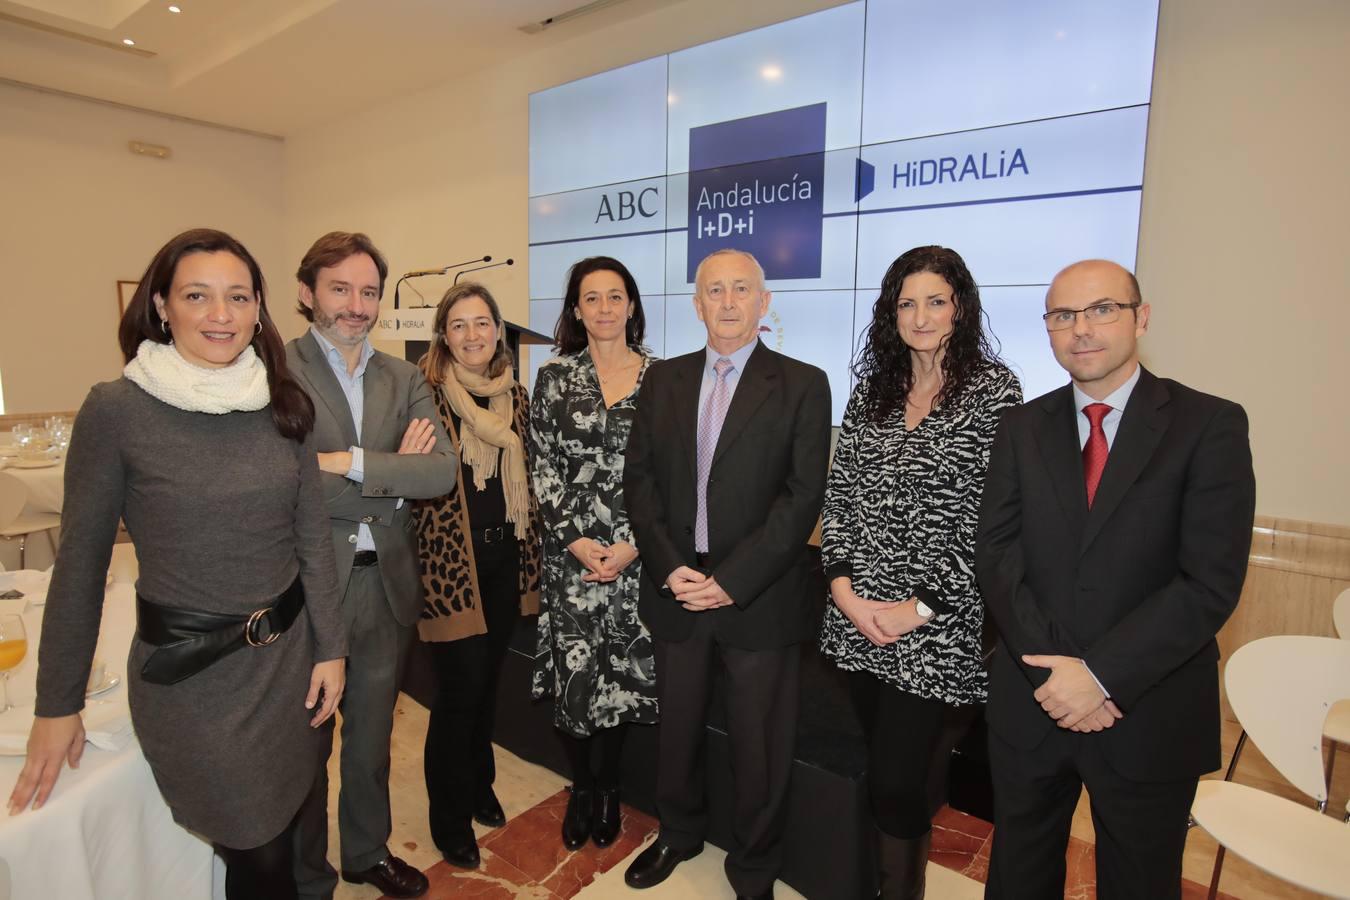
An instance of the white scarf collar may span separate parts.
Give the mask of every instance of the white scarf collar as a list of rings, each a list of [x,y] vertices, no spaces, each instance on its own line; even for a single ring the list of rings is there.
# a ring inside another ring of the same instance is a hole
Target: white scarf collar
[[[217,369],[200,368],[186,361],[173,344],[164,344],[147,339],[140,342],[136,357],[124,367],[123,375],[156,398],[179,409],[218,415],[236,411],[255,411],[266,407],[271,400],[266,367],[250,344],[230,365]]]

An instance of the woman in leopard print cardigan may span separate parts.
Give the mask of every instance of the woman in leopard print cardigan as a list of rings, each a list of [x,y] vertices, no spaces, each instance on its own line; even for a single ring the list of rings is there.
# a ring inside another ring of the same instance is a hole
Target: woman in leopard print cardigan
[[[519,616],[538,613],[540,550],[536,503],[529,479],[527,390],[514,380],[499,308],[486,287],[466,282],[451,288],[439,304],[434,322],[436,338],[420,365],[434,389],[437,409],[462,466],[455,489],[446,496],[417,504],[417,518],[425,600],[418,636],[429,645],[439,689],[430,716],[424,754],[432,838],[448,862],[472,869],[481,862],[471,822],[494,826],[505,825],[505,816],[492,788],[495,775],[492,738],[499,673]]]

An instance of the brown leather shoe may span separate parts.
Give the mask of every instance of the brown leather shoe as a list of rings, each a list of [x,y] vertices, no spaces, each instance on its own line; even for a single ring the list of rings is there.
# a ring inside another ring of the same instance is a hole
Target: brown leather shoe
[[[422,896],[429,888],[428,879],[420,872],[396,856],[391,854],[384,860],[365,870],[357,872],[342,871],[343,880],[350,883],[365,883],[373,885],[385,895],[392,898],[413,898]]]

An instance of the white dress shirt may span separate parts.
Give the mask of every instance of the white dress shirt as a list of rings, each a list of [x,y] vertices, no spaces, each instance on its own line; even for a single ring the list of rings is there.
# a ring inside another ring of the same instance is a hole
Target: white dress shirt
[[[363,341],[360,357],[355,371],[349,374],[346,361],[336,346],[311,325],[311,330],[333,372],[346,399],[352,416],[358,442],[360,441],[364,408],[364,376],[368,363],[374,352],[373,347],[368,339]],[[364,478],[364,456],[361,446],[353,446],[348,449],[351,454],[351,465],[346,477],[353,482],[362,483]],[[361,522],[358,526],[356,551],[372,551],[376,549],[369,526]]]
[[[1078,387],[1076,383],[1072,385],[1075,406],[1080,449],[1084,447],[1090,435],[1091,424],[1084,411],[1085,407],[1093,403],[1104,403],[1112,408],[1103,419],[1102,426],[1109,450],[1114,445],[1114,441],[1124,409],[1132,392],[1140,377],[1141,366],[1136,362],[1135,370],[1123,384],[1101,401],[1094,400]],[[1084,663],[1089,673],[1107,698],[1111,696],[1109,691]]]

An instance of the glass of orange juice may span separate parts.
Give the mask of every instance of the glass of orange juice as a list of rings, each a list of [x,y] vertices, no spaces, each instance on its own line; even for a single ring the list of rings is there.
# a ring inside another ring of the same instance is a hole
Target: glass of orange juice
[[[0,712],[7,711],[13,708],[9,701],[8,690],[8,683],[10,672],[22,663],[27,651],[27,636],[22,619],[19,615],[8,614],[0,616],[0,671],[3,675],[3,681],[0,681],[0,695],[3,699],[3,707]]]

